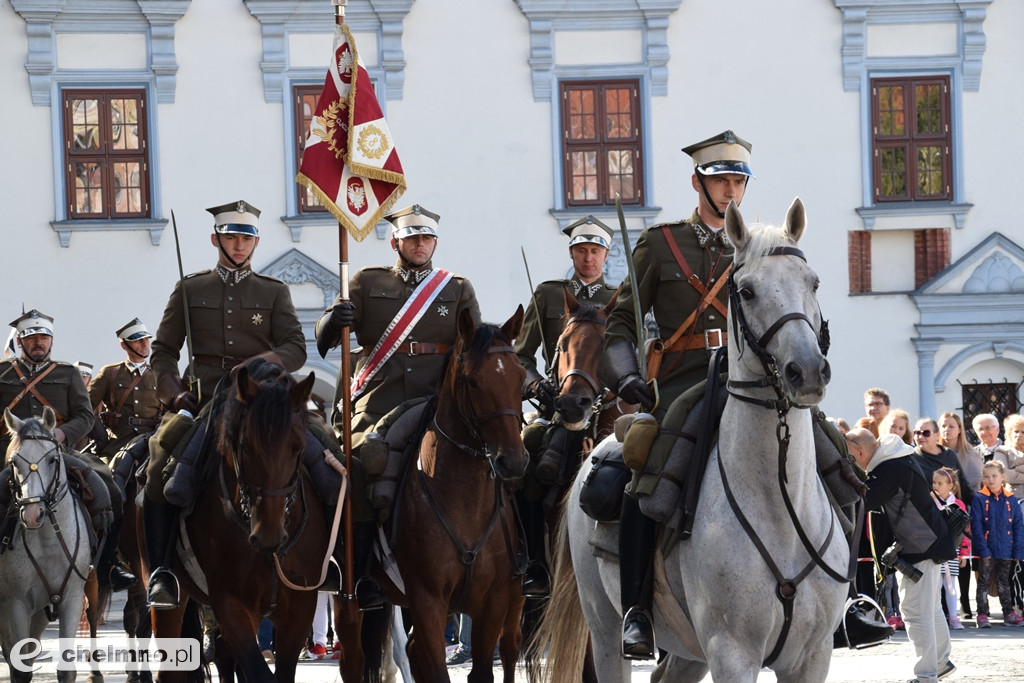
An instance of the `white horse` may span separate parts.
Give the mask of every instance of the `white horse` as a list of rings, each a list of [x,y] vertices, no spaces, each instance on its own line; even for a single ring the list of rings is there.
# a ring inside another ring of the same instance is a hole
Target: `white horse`
[[[32,418],[22,421],[5,408],[4,417],[8,432],[12,435],[6,458],[12,473],[13,494],[12,503],[20,519],[8,549],[0,555],[0,644],[14,683],[26,683],[32,679],[32,671],[20,671],[11,663],[14,646],[29,638],[39,640],[54,613],[59,617],[59,637],[74,638],[83,607],[84,586],[91,562],[89,528],[90,522],[71,492],[66,468],[53,432],[56,422],[54,411],[46,406],[42,418]],[[59,683],[71,683],[77,674],[72,670],[58,672]],[[22,644],[17,652],[27,654],[37,649],[28,644]],[[25,657],[30,667],[35,657]]]
[[[700,681],[710,669],[713,680],[734,683],[755,681],[762,666],[770,666],[782,682],[824,681],[829,668],[833,633],[840,620],[847,592],[849,549],[817,472],[809,407],[822,401],[831,372],[823,354],[828,344],[816,297],[818,278],[795,245],[805,229],[805,209],[798,198],[791,206],[784,227],[746,226],[733,203],[726,214],[726,231],[737,252],[730,283],[729,397],[721,423],[719,444],[708,459],[691,539],[678,542],[664,556],[659,548],[655,561],[655,621],[657,646],[672,654],[657,669],[651,681]],[[571,562],[563,546],[543,637],[557,657],[549,657],[545,680],[577,682],[589,625],[599,681],[605,683],[630,680],[630,664],[621,658],[621,617],[618,560],[595,556],[590,541],[597,525],[579,508],[580,491],[592,465],[582,467],[567,498],[562,544],[570,546]],[[608,547],[617,547],[617,527],[597,531],[609,535]],[[598,449],[622,448],[611,436]]]

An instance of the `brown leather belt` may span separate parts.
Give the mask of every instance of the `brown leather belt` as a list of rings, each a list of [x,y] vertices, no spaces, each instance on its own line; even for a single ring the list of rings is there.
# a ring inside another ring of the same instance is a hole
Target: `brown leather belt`
[[[194,362],[209,366],[218,367],[224,370],[230,370],[247,359],[241,358],[227,357],[199,354],[194,354]]]
[[[452,348],[451,344],[442,343],[420,342],[413,341],[399,345],[394,352],[413,356],[420,355],[442,354],[446,353]],[[364,349],[360,354],[360,357],[368,357],[372,351]]]
[[[151,427],[156,427],[161,422],[160,418],[155,418],[127,417],[127,423],[132,426]]]
[[[679,338],[674,344],[664,349],[664,353],[679,352],[701,348],[709,350],[713,350],[728,344],[728,333],[720,329],[715,328]]]

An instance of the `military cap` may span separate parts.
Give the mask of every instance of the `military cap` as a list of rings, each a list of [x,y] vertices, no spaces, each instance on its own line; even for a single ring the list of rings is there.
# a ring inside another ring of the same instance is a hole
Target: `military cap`
[[[740,138],[732,130],[727,130],[718,135],[684,148],[681,150],[691,156],[697,171],[704,175],[714,175],[734,173],[751,177],[755,177],[749,164],[751,157],[752,144]]]
[[[152,338],[153,336],[147,329],[139,317],[134,318],[134,319],[118,329],[116,333],[118,338],[123,341],[135,341],[147,338]]]
[[[427,235],[437,237],[437,229],[440,216],[423,208],[418,203],[384,216],[384,219],[392,224],[392,239],[402,239],[416,235]]]
[[[44,334],[49,336],[53,336],[53,318],[40,312],[36,309],[33,309],[28,312],[23,314],[18,318],[10,323],[11,326],[16,328],[18,337],[23,338],[27,336],[38,334]]]
[[[262,212],[243,200],[205,209],[214,216],[214,231],[219,234],[242,234],[258,236],[258,218]]]
[[[74,365],[81,375],[86,376],[91,378],[94,373],[94,365],[90,363],[82,361],[77,361]]]
[[[570,239],[570,247],[583,243],[593,243],[609,249],[614,236],[614,230],[610,227],[591,215],[587,216],[567,226],[563,231]]]

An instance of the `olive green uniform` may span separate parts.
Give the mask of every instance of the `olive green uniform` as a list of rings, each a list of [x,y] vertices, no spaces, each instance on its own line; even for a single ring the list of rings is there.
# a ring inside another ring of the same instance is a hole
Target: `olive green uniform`
[[[87,388],[92,408],[99,413],[101,423],[106,427],[111,440],[103,450],[103,455],[112,456],[136,435],[153,431],[159,423],[161,409],[156,392],[156,375],[148,363],[137,368],[127,361],[103,366]]]
[[[364,437],[383,416],[405,401],[434,394],[439,386],[445,358],[445,352],[414,353],[396,351],[368,382],[353,404],[352,445],[358,447]],[[358,376],[375,346],[384,335],[389,325],[423,279],[433,268],[429,262],[415,272],[404,268],[399,263],[392,267],[371,266],[359,270],[352,278],[350,284],[350,298],[355,308],[355,322],[351,328],[363,350],[354,370],[354,376]],[[412,342],[450,346],[455,344],[458,334],[457,321],[463,310],[469,310],[475,323],[480,323],[480,312],[474,289],[468,280],[456,275],[449,280],[416,323],[402,345],[407,348]],[[334,425],[340,432],[342,423],[340,407],[342,384],[339,377],[335,398]]]
[[[536,350],[543,345],[543,355],[546,365],[550,366],[556,342],[563,329],[565,313],[564,291],[568,290],[580,302],[591,302],[603,305],[607,304],[615,293],[616,288],[606,283],[603,276],[588,284],[583,283],[575,273],[571,279],[551,280],[540,283],[535,290],[525,313],[523,329],[515,344],[515,351],[526,371],[536,370]]]
[[[607,325],[608,344],[620,338],[636,344],[634,296],[638,298],[641,312],[646,315],[652,309],[659,329],[660,338],[667,341],[698,306],[703,296],[691,284],[674,257],[659,224],[643,231],[634,249],[633,256],[637,277],[638,292],[635,296],[628,279],[624,285]],[[695,211],[690,219],[667,225],[682,255],[698,279],[710,290],[722,276],[733,259],[733,250],[723,230],[713,231],[704,224]],[[676,397],[707,376],[709,352],[702,348],[664,354],[658,379],[660,400],[656,415],[661,418]],[[693,328],[687,334],[719,329],[725,334],[728,320],[710,304],[698,315]],[[728,290],[724,283],[716,296],[724,305],[728,304]]]
[[[33,388],[57,412],[57,424],[65,434],[65,446],[71,448],[89,433],[95,418],[84,382],[78,369],[67,363],[56,361],[48,361],[37,366],[19,359],[0,360],[0,406],[8,407],[27,385],[51,366],[55,365]],[[44,404],[29,390],[10,411],[22,420],[42,415]],[[11,436],[5,432],[0,439],[0,458],[3,458]],[[26,378],[24,385],[14,366],[17,362]]]
[[[265,352],[275,352],[288,372],[298,371],[306,361],[305,339],[287,285],[280,280],[254,272],[248,267],[235,271],[219,267],[185,276],[185,282],[195,362],[190,367],[200,382],[200,405],[210,399],[218,382],[234,365]],[[178,362],[181,348],[185,343],[186,331],[181,292],[182,282],[178,281],[170,297],[152,345],[151,366],[158,380],[166,375],[179,376]]]

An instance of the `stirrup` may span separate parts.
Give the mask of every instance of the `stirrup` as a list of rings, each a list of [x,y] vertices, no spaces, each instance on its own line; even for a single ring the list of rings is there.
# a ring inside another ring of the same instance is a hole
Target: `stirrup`
[[[158,609],[172,609],[178,607],[180,603],[180,585],[178,579],[171,570],[164,567],[158,567],[151,575],[147,589],[147,607]],[[154,599],[153,592],[155,580],[162,575],[169,576],[174,585],[174,594],[173,601],[167,598],[161,599]]]
[[[865,604],[876,611],[880,615],[884,615],[884,610],[874,599],[860,592],[856,597],[849,597],[844,605],[842,618],[836,633],[834,640],[838,641],[840,635],[847,648],[855,650],[864,649],[882,644],[890,639],[891,633],[885,637],[861,643],[853,644],[849,637],[847,619],[854,607]],[[890,631],[894,631],[884,621],[876,624],[880,627],[887,627]],[[842,647],[842,643],[834,643],[834,647]]]
[[[643,660],[654,659],[657,651],[653,618],[650,612],[637,605],[630,608],[623,617],[622,626],[622,636],[620,646],[620,654],[623,659],[632,660]],[[627,653],[625,649],[625,632],[627,624],[632,621],[638,624],[645,621],[649,627],[651,640],[650,645],[650,650],[642,654],[638,653]]]
[[[364,612],[368,611],[372,611],[383,608],[386,603],[386,597],[381,590],[374,579],[369,576],[364,576],[357,579],[353,588],[357,603],[361,602],[359,593],[361,585],[366,585],[368,591],[376,592],[376,596],[365,596],[367,605],[359,604],[359,610]],[[371,599],[377,600],[371,603]]]

